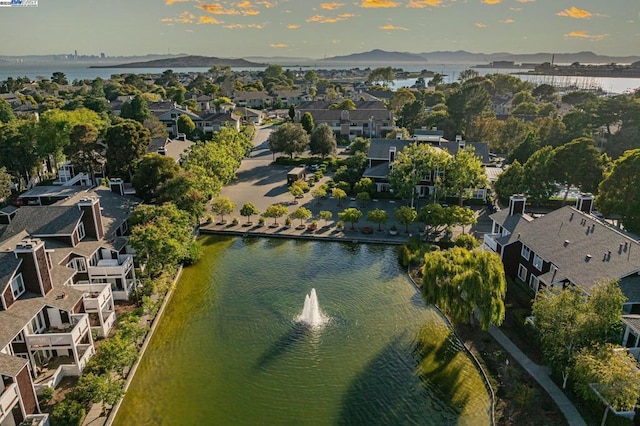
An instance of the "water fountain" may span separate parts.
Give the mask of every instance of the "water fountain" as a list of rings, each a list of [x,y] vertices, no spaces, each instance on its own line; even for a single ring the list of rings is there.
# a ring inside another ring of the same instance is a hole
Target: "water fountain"
[[[322,325],[327,321],[326,317],[322,313],[320,309],[318,300],[315,288],[313,288],[307,296],[306,294],[303,309],[301,315],[297,318],[298,322],[301,322],[312,327],[317,327]]]

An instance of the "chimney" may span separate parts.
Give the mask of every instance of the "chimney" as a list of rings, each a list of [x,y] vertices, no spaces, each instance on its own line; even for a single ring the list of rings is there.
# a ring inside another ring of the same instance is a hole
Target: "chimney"
[[[511,195],[509,202],[509,215],[524,214],[525,207],[526,201],[526,197],[521,194]]]
[[[104,232],[99,198],[95,197],[83,198],[77,205],[83,213],[82,220],[86,235],[91,237],[97,240],[101,240],[104,236]]]
[[[111,191],[120,195],[124,195],[124,182],[119,178],[111,178],[109,182],[110,189]]]
[[[389,149],[389,166],[391,166],[391,162],[392,164],[395,159],[396,153],[396,148],[395,146],[391,146]]]
[[[17,258],[22,260],[21,270],[26,291],[43,296],[47,294],[53,287],[53,282],[50,265],[47,256],[44,243],[38,239],[25,239],[16,245],[14,252]]]
[[[402,138],[403,134],[399,132],[397,134],[396,132],[396,136],[395,139],[398,140],[402,140]]]
[[[593,194],[589,193],[580,193],[577,200],[576,207],[578,210],[587,214],[591,214],[593,208],[594,198]]]

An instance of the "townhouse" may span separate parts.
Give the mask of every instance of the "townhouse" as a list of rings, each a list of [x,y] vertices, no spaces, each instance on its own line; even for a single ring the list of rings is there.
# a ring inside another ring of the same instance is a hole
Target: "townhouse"
[[[107,188],[84,188],[51,205],[34,205],[8,210],[0,229],[0,376],[4,385],[0,398],[0,425],[15,425],[29,418],[36,424],[45,424],[47,416],[37,415],[40,411],[36,395],[47,387],[55,388],[65,376],[78,376],[95,353],[93,335],[106,336],[115,322],[114,300],[127,299],[137,286],[132,254],[127,247],[126,220],[131,210],[137,204],[136,200],[116,194]]]
[[[518,279],[530,287],[536,295],[542,288],[575,286],[580,288],[585,294],[589,294],[590,289],[600,281],[617,280],[627,300],[622,307],[625,330],[623,345],[631,348],[636,358],[640,352],[640,244],[635,237],[611,225],[600,217],[593,214],[594,196],[587,193],[579,194],[576,206],[566,206],[536,218],[525,212],[526,198],[522,195],[515,195],[510,198],[509,208],[490,215],[492,222],[492,233],[484,235],[484,248],[498,253],[502,260],[506,274],[514,280]]]

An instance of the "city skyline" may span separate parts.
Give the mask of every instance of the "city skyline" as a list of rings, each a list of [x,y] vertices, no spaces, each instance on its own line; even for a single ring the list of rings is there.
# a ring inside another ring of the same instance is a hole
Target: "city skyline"
[[[634,48],[640,41],[640,6],[628,1],[605,4],[596,0],[557,1],[552,4],[539,0],[363,0],[348,2],[251,0],[210,2],[199,0],[159,0],[140,2],[113,0],[106,2],[95,0],[40,0],[37,8],[0,8],[0,33],[5,41],[0,51],[2,55],[43,55],[77,51],[81,54],[95,55],[104,52],[110,56],[180,53],[231,58],[258,56],[283,56],[317,58],[344,55],[377,49],[418,53],[434,51],[461,50],[478,53],[510,52],[519,53],[592,51],[599,54],[625,56],[639,54]]]

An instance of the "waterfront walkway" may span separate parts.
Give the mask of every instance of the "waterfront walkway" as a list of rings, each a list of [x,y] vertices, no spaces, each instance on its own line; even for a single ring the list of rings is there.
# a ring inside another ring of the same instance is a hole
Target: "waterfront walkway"
[[[538,365],[532,361],[501,331],[496,327],[492,326],[489,331],[490,335],[535,379],[545,390],[555,402],[564,415],[569,425],[574,426],[586,426],[585,422],[573,404],[556,384],[550,379],[548,367]]]

